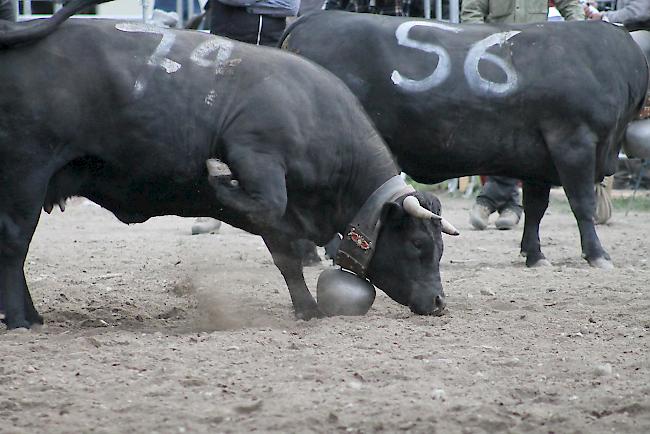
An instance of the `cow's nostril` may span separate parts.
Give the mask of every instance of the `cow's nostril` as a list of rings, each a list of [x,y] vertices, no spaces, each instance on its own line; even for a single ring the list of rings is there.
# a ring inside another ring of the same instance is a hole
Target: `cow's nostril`
[[[444,297],[440,295],[436,295],[434,300],[436,308],[439,310],[444,308],[446,305],[446,303]]]

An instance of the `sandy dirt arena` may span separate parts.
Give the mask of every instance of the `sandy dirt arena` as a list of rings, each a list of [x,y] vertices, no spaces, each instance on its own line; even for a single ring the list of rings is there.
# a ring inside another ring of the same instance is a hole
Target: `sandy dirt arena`
[[[293,319],[288,292],[261,239],[225,225],[218,234],[190,236],[191,219],[163,216],[135,226],[123,225],[105,210],[77,199],[64,213],[43,214],[26,263],[28,285],[47,325],[31,331],[0,332],[0,433],[77,433],[358,432],[475,433],[491,432],[548,433],[650,432],[650,337],[649,249],[650,212],[615,213],[610,224],[597,229],[617,268],[610,271],[592,269],[580,258],[579,233],[566,204],[554,202],[542,223],[542,245],[553,267],[527,270],[518,254],[522,225],[509,232],[471,230],[467,217],[472,201],[442,196],[444,215],[462,231],[460,238],[445,237],[442,277],[448,300],[448,313],[441,317],[419,317],[381,293],[366,317],[338,317],[306,322]],[[317,274],[329,265],[307,268],[306,275],[314,293]]]

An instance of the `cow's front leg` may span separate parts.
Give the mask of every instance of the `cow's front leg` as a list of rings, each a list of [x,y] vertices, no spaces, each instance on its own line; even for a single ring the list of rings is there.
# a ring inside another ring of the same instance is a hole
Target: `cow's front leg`
[[[283,276],[289,290],[294,309],[295,314],[297,318],[307,320],[323,316],[317,306],[316,302],[307,287],[305,281],[303,273],[302,259],[295,243],[290,240],[282,239],[276,235],[262,236],[271,254],[275,264]]]
[[[287,194],[284,168],[280,165],[253,153],[254,154],[229,162],[228,166],[220,162],[216,170],[214,160],[208,160],[206,163],[208,167],[209,177],[208,181],[214,190],[218,201],[227,207],[241,214],[250,221],[263,227],[273,226],[284,215],[287,204]]]
[[[529,267],[537,267],[550,265],[550,263],[545,257],[541,250],[539,234],[539,228],[541,220],[548,206],[550,187],[549,185],[524,182],[523,188],[524,224],[524,229],[521,244],[521,252],[522,256],[526,257],[526,265]]]
[[[559,175],[573,213],[576,219],[581,237],[582,255],[593,267],[609,269],[614,267],[609,256],[602,246],[595,230],[594,219],[596,204],[594,188],[596,156],[596,141],[595,134],[586,127],[582,126],[568,134],[560,128],[557,132],[545,134],[553,160]]]
[[[0,212],[0,305],[5,315],[4,321],[8,329],[21,328],[27,328],[36,323],[42,324],[43,320],[34,307],[26,282],[24,274],[24,263],[27,253],[29,244],[37,222],[40,208],[36,208],[30,216],[19,216],[9,212],[4,213]]]
[[[33,234],[39,219],[47,182],[43,181],[45,174],[38,176],[27,167],[7,164],[0,166],[0,173],[8,179],[21,179],[21,182],[9,183],[0,186],[0,297],[5,316],[4,320],[8,329],[23,328],[28,328],[37,323],[43,324],[43,320],[34,307],[26,282],[24,272],[24,263]]]
[[[31,324],[43,324],[44,322],[43,318],[38,312],[35,307],[29,290],[26,283],[24,272],[22,274],[23,292],[25,308],[25,314],[27,322]]]
[[[35,324],[43,324],[43,318],[34,307],[33,302],[25,281],[23,266],[23,261],[13,258],[3,258],[0,261],[0,297],[2,300],[2,305],[5,316],[4,321],[8,329],[23,328],[29,328]]]

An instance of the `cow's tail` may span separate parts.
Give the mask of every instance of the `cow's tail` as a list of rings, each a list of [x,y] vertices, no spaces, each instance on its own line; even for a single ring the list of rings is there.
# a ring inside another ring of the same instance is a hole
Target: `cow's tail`
[[[88,7],[113,0],[71,0],[66,3],[64,7],[58,11],[48,19],[33,20],[9,26],[7,30],[0,31],[0,48],[7,48],[22,44],[30,43],[46,37],[57,29],[57,27],[71,16]]]

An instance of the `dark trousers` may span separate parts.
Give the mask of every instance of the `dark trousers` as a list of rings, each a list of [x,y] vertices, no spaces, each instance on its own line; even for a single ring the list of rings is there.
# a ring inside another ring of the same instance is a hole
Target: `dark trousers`
[[[490,176],[477,197],[476,202],[489,208],[493,211],[501,211],[507,208],[512,208],[520,217],[522,212],[521,199],[519,192],[517,179],[498,176]]]
[[[273,17],[265,15],[252,14],[247,12],[246,8],[227,5],[215,0],[211,0],[210,4],[211,24],[211,33],[244,42],[255,44],[270,46],[276,46],[280,39],[286,27],[286,17]]]
[[[0,0],[0,20],[15,21],[15,13],[12,0]]]

